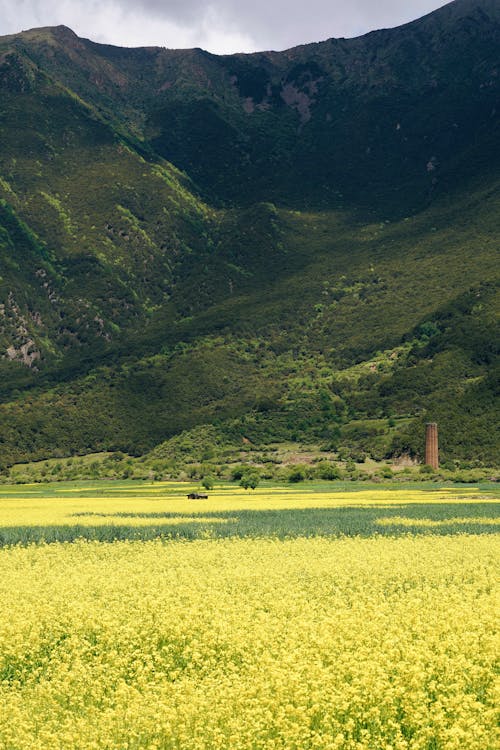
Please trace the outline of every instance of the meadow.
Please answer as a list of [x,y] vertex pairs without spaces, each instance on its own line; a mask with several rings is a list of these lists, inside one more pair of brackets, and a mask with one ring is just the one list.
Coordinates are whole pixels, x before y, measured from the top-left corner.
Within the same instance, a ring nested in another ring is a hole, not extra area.
[[250,493],[230,485],[218,486],[206,501],[187,501],[188,485],[169,483],[112,482],[1,487],[0,496],[0,725],[0,747],[10,750],[105,750],[286,750],[494,750],[498,745],[498,565],[500,556],[498,494],[492,487],[380,488],[335,485],[267,486]]

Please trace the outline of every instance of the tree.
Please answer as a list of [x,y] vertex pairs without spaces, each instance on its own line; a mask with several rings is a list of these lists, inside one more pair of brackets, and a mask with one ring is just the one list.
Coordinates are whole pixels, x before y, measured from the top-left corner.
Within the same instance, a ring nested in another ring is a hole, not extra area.
[[212,477],[208,475],[208,476],[203,477],[201,481],[201,485],[207,490],[212,490],[214,486],[214,481],[213,477]]
[[258,485],[260,481],[260,477],[257,471],[251,471],[244,473],[242,477],[240,482],[240,486],[246,489],[250,488],[255,489]]

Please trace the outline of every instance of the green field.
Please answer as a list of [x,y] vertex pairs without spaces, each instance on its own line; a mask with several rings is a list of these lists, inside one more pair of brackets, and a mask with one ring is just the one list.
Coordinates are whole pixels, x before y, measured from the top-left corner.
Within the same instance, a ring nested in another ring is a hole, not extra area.
[[410,533],[447,535],[458,533],[498,533],[500,520],[498,489],[492,484],[464,486],[414,484],[402,489],[389,484],[385,486],[350,483],[306,483],[298,487],[287,485],[269,485],[247,492],[234,484],[222,483],[209,493],[209,500],[189,501],[186,494],[198,488],[194,484],[125,481],[121,482],[88,482],[1,486],[0,491],[0,544],[67,541],[86,539],[103,541],[166,538],[191,539],[270,536],[278,539],[319,536],[398,536]]

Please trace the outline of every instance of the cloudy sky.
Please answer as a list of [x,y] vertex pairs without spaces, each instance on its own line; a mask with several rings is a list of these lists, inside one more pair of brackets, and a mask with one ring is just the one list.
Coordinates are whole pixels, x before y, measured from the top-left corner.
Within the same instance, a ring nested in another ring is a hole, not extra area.
[[374,29],[395,26],[419,17],[445,4],[449,0],[300,0],[190,0],[0,0],[0,36],[35,27],[63,24],[72,28],[77,34],[97,41],[126,46],[158,45],[173,48],[180,48],[197,46],[216,53],[270,49],[283,49],[302,43],[321,40],[331,37],[353,37]]

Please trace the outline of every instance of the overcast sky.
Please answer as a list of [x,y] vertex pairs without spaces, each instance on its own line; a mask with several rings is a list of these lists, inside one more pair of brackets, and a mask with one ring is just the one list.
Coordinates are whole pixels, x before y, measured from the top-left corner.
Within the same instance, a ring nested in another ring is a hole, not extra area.
[[96,41],[125,46],[159,45],[171,48],[198,47],[217,53],[274,49],[279,50],[300,44],[335,37],[350,37],[360,35],[374,29],[395,26],[419,17],[445,4],[447,0],[295,0],[157,0],[0,0],[0,36],[35,27],[63,24],[70,27],[79,35]]

